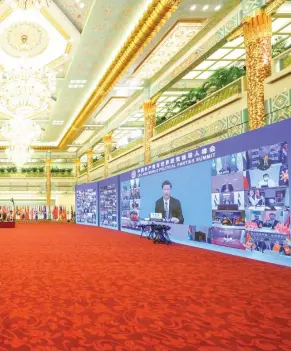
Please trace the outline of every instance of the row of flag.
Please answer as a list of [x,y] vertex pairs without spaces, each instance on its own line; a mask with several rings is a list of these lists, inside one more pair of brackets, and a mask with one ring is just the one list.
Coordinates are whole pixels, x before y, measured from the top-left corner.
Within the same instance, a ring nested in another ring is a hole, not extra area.
[[0,206],[0,214],[5,214],[9,217],[15,218],[17,220],[47,220],[45,219],[54,220],[60,220],[62,221],[73,220],[75,211],[74,206],[47,206],[39,205],[37,206]]

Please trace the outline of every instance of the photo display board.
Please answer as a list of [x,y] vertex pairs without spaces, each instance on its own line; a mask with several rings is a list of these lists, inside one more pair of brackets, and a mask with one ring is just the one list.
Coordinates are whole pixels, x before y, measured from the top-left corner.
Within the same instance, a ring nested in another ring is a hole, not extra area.
[[90,183],[88,184],[84,184],[76,186],[76,199],[75,197],[76,205],[76,224],[93,225],[98,225],[98,183]]
[[99,191],[100,225],[132,233],[140,233],[140,225],[155,222],[167,223],[170,227],[171,240],[178,242],[197,241],[242,250],[259,251],[269,254],[272,262],[275,255],[291,253],[290,228],[290,190],[289,175],[290,155],[288,148],[291,141],[291,119],[272,125],[171,157],[136,169],[106,180],[99,183]]
[[119,181],[118,177],[113,177],[102,181],[99,184],[99,210],[100,208],[99,215],[99,223],[101,227],[104,227],[119,230],[119,202],[118,204],[119,196]]

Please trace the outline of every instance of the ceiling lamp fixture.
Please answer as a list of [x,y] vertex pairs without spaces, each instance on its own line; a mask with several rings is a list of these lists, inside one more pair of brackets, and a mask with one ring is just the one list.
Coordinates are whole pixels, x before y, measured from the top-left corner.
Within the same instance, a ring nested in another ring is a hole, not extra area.
[[39,9],[43,8],[48,7],[52,4],[52,0],[8,0],[8,4],[9,3],[11,8],[20,8],[24,9],[35,8]]
[[51,99],[52,95],[56,88],[56,76],[55,72],[51,71],[46,68],[37,70],[24,64],[23,65],[9,71],[4,71],[0,80],[1,84],[0,91],[0,104],[10,112],[15,115],[29,116],[43,110],[47,110],[49,105],[49,100]]
[[31,158],[33,151],[30,146],[33,142],[38,140],[41,134],[41,127],[30,120],[19,116],[2,126],[1,133],[4,138],[8,140],[8,148],[6,149],[6,153],[10,161],[14,163],[19,167],[20,167]]
[[83,1],[79,0],[75,0],[75,2],[79,8],[83,9],[85,7],[85,3]]

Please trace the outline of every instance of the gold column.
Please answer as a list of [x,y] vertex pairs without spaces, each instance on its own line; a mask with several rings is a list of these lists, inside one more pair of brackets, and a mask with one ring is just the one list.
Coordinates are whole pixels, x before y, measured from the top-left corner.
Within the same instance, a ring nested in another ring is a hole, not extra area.
[[272,48],[271,42],[272,34],[272,23],[271,16],[261,9],[252,18],[246,18],[243,26],[246,51],[247,86],[248,86],[247,96],[248,102],[248,111],[249,129],[251,130],[265,126],[266,120],[266,115],[264,99],[264,80],[271,75],[271,70]]
[[47,206],[51,206],[51,159],[50,157],[46,159],[46,204]]
[[109,160],[110,154],[112,150],[112,134],[113,132],[110,133],[103,137],[104,145],[104,178],[108,178],[109,174]]
[[156,102],[155,102],[151,100],[146,100],[143,105],[144,113],[144,144],[145,164],[149,164],[151,161],[151,138],[153,137],[154,133],[154,129],[156,121]]
[[76,183],[78,178],[79,177],[80,171],[80,160],[79,158],[74,160],[75,168],[75,173]]
[[92,168],[93,158],[93,150],[91,147],[89,150],[88,148],[87,155],[87,183],[90,183],[90,173]]

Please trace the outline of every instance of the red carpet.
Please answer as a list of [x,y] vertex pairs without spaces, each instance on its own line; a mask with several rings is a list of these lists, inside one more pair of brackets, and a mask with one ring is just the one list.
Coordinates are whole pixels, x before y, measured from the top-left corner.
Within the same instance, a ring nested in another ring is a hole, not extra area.
[[70,225],[22,225],[14,229],[0,230],[0,351],[108,351],[112,350],[121,351],[270,351],[291,350],[291,269],[283,267],[178,245],[169,246],[157,245],[136,236],[107,230]]

